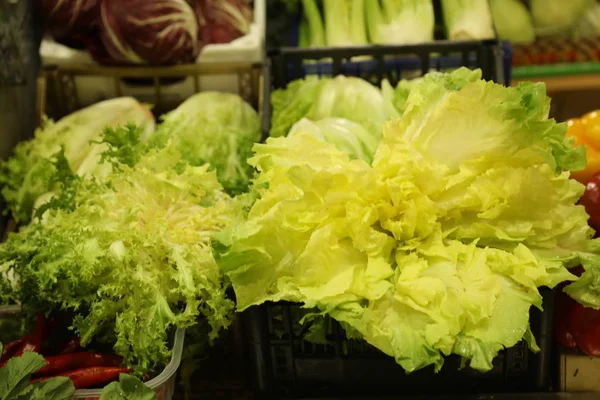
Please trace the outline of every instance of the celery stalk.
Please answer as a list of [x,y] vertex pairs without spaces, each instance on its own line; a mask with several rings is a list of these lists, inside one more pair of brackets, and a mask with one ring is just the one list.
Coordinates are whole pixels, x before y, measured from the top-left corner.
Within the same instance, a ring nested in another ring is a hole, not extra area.
[[306,34],[308,39],[307,42],[309,47],[322,47],[326,46],[324,28],[322,18],[316,0],[302,0],[304,17],[308,26],[303,28],[308,28],[306,33],[301,32],[301,34]]
[[448,40],[468,40],[491,39],[495,38],[495,33],[490,9],[488,0],[441,0],[443,15],[446,27]]
[[365,22],[365,0],[323,0],[323,6],[325,21],[326,42],[328,46],[343,46],[362,45],[367,43],[367,38]]
[[434,26],[435,22],[432,0],[373,0],[366,3],[366,7],[367,25],[369,34],[369,38],[372,43],[396,44],[426,42],[433,40]]

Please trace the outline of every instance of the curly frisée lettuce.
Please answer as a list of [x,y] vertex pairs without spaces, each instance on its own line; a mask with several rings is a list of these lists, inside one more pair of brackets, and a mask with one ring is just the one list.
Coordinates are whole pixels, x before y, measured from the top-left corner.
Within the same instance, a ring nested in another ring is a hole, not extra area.
[[115,126],[131,122],[139,126],[145,138],[154,131],[154,118],[148,108],[132,98],[124,97],[98,103],[71,114],[56,122],[47,121],[44,126],[36,131],[35,138],[21,143],[16,147],[13,156],[0,164],[0,181],[2,197],[16,222],[25,223],[29,221],[34,203],[38,197],[53,190],[49,181],[54,172],[49,158],[64,147],[66,157],[72,170],[78,172],[83,163],[88,167],[81,170],[81,175],[86,175],[87,169],[92,167],[99,161],[96,156],[102,152],[102,145],[95,143],[105,126]]
[[[171,354],[166,342],[168,332],[171,327],[185,327],[195,324],[200,314],[211,327],[209,337],[214,339],[221,328],[228,326],[233,303],[227,299],[219,270],[212,254],[211,235],[229,227],[243,217],[241,203],[225,194],[214,173],[205,166],[194,167],[183,161],[176,146],[167,146],[142,155],[134,165],[121,162],[118,157],[108,160],[116,167],[103,179],[66,179],[55,201],[45,212],[40,222],[35,222],[9,237],[0,247],[0,302],[20,302],[27,312],[48,311],[55,309],[71,310],[76,314],[73,326],[85,346],[94,337],[114,344],[114,348],[136,372],[146,372],[150,367],[166,363]],[[121,127],[120,131],[125,139],[130,132]],[[74,207],[65,207],[65,201],[74,201]],[[74,174],[66,172],[63,176],[72,178]]]
[[439,371],[446,355],[457,354],[477,370],[488,371],[497,352],[526,339],[532,351],[538,349],[528,323],[530,307],[543,307],[539,288],[578,279],[567,269],[583,263],[586,273],[566,290],[582,303],[599,305],[600,252],[583,207],[576,205],[583,187],[562,170],[581,168],[585,163],[584,152],[565,137],[565,126],[548,119],[549,103],[543,84],[527,83],[511,88],[480,80],[476,72],[461,70],[454,73],[429,75],[412,84],[402,103],[403,117],[387,122],[372,164],[357,160],[332,145],[303,132],[255,146],[255,155],[249,162],[259,170],[254,187],[260,197],[251,208],[246,222],[215,235],[218,265],[233,283],[239,310],[268,301],[292,301],[337,319],[354,338],[358,335],[393,358],[408,372],[432,365]]

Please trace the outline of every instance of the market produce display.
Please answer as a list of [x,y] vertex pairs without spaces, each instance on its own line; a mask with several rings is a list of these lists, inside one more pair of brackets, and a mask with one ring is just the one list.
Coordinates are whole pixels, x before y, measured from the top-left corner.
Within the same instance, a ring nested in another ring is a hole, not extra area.
[[[116,379],[126,371],[143,378],[154,369],[163,367],[172,355],[167,341],[173,330],[201,324],[205,342],[212,341],[230,322],[234,302],[226,295],[227,286],[212,255],[211,234],[241,222],[252,195],[243,195],[252,172],[246,161],[254,142],[260,139],[258,114],[237,95],[207,92],[194,96],[163,118],[156,131],[142,129],[144,119],[138,125],[125,119],[117,126],[111,126],[115,116],[105,107],[103,115],[96,115],[96,125],[90,126],[90,108],[66,117],[52,126],[63,126],[52,135],[45,130],[23,146],[39,150],[35,155],[18,149],[5,166],[18,165],[22,168],[3,168],[2,181],[16,182],[20,175],[27,177],[44,170],[43,183],[28,192],[32,203],[36,203],[33,220],[0,244],[0,305],[21,304],[25,321],[40,313],[50,316],[67,314],[60,324],[72,329],[76,335],[58,351],[45,352],[46,322],[40,318],[34,333],[5,344],[2,361],[18,359],[29,352],[42,353],[45,358],[41,366],[22,375],[25,382],[31,373],[40,383],[53,376],[69,377],[76,389],[98,386]],[[88,173],[77,173],[83,164],[75,161],[93,157],[94,161],[88,163]],[[80,129],[82,134],[76,139],[87,145],[75,153],[72,143]],[[219,180],[238,196],[234,198],[227,194]],[[115,352],[101,355],[94,351],[98,347]],[[10,369],[17,361],[4,365]],[[63,357],[63,352],[76,353]]]
[[228,43],[249,33],[253,17],[251,0],[143,0],[126,2],[110,0],[91,0],[86,2],[57,0],[36,0],[36,5],[46,32],[58,42],[76,49],[87,49],[98,63],[108,65],[135,65],[139,64],[170,65],[194,62],[205,45]]
[[[563,292],[558,292],[554,314],[554,336],[557,342],[567,348],[578,348],[585,354],[592,357],[600,357],[600,311],[594,307],[579,304]],[[589,216],[588,223],[596,232],[600,231],[600,167],[598,163],[598,157],[594,142],[594,139],[598,137],[597,112],[593,111],[580,119],[575,119],[568,121],[568,135],[575,137],[575,142],[585,146],[587,150],[588,158],[586,168],[573,174],[575,178],[586,185],[585,190],[579,201]],[[579,276],[584,272],[580,266],[574,272]]]
[[[158,127],[146,107],[127,97],[101,103],[44,126],[33,139],[19,146],[0,171],[4,198],[21,227],[0,245],[0,305],[20,304],[25,325],[37,324],[2,346],[0,374],[10,385],[0,388],[0,399],[70,398],[75,389],[105,387],[103,397],[147,390],[143,383],[171,360],[170,335],[175,329],[193,327],[208,343],[229,325],[233,312],[267,302],[290,301],[301,305],[300,324],[311,324],[307,341],[323,337],[323,315],[339,321],[349,338],[362,339],[392,357],[408,372],[432,366],[439,371],[447,355],[456,354],[476,370],[489,371],[498,352],[525,339],[534,352],[538,347],[529,326],[529,308],[543,306],[538,287],[563,287],[570,318],[560,335],[565,343],[595,356],[596,313],[600,300],[595,281],[600,262],[600,243],[592,237],[597,226],[600,180],[596,174],[585,184],[572,180],[570,171],[586,171],[585,149],[593,145],[595,113],[569,125],[549,119],[549,101],[542,83],[522,83],[512,88],[481,80],[481,71],[462,68],[450,73],[435,72],[393,87],[385,79],[379,88],[357,77],[299,79],[272,94],[271,138],[261,145],[259,115],[237,95],[212,92],[199,93],[160,119]],[[235,298],[226,292],[232,285]]]
[[512,41],[513,65],[513,76],[523,78],[535,75],[553,75],[554,65],[560,64],[561,73],[588,73],[598,60],[600,29],[600,3],[593,0],[574,0],[567,4],[560,0],[535,0],[503,1],[499,0],[490,2],[499,38]]
[[[548,118],[550,101],[542,83],[523,83],[512,89],[481,80],[480,73],[461,69],[453,73],[429,75],[400,91],[404,96],[402,116],[385,123],[382,138],[371,164],[350,155],[313,134],[296,133],[255,145],[255,156],[249,161],[259,171],[252,187],[260,196],[249,211],[247,221],[215,235],[217,262],[234,287],[238,311],[269,301],[292,301],[308,308],[304,323],[326,314],[340,322],[350,338],[361,338],[394,358],[408,372],[432,365],[439,371],[446,355],[457,354],[474,369],[488,371],[497,352],[524,339],[534,351],[537,347],[528,323],[530,306],[541,308],[540,286],[554,287],[568,281],[565,292],[585,306],[600,307],[594,279],[600,264],[598,241],[594,239],[584,207],[576,205],[585,188],[570,177],[567,171],[585,168],[584,149],[565,137],[566,126]],[[568,270],[582,264],[584,271],[580,278]],[[273,113],[273,128],[278,127]]]

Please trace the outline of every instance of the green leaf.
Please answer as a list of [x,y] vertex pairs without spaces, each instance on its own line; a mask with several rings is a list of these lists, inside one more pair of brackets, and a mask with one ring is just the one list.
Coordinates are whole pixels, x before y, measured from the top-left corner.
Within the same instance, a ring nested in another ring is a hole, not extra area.
[[0,370],[0,400],[7,400],[15,399],[25,390],[30,386],[31,375],[43,367],[46,363],[43,357],[37,353],[29,352],[25,352],[22,356],[11,358]]
[[23,396],[19,396],[18,400],[71,400],[75,392],[75,388],[71,380],[66,377],[55,377],[44,381],[33,384],[33,390],[30,391]]
[[128,123],[126,126],[112,127],[108,126],[102,131],[100,143],[106,144],[108,148],[101,154],[101,161],[111,163],[119,169],[121,165],[125,165],[132,167],[137,163],[142,155],[146,153],[146,148],[140,145],[143,132],[141,128],[132,123]]
[[114,382],[106,386],[102,391],[100,398],[100,400],[156,400],[157,398],[154,391],[137,378],[127,374],[121,374],[119,378],[119,382]]
[[64,147],[61,146],[61,150],[53,156],[52,161],[55,173],[50,177],[50,187],[56,189],[58,194],[51,194],[47,200],[43,197],[37,199],[34,207],[35,211],[34,218],[42,218],[45,212],[51,209],[60,210],[73,211],[76,206],[76,199],[77,193],[81,180],[71,169],[64,152]]

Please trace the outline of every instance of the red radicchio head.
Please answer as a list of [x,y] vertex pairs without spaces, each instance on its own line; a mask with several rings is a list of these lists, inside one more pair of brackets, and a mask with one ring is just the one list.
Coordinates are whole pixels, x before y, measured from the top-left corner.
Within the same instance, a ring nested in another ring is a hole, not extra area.
[[200,37],[204,39],[207,44],[228,43],[240,37],[245,35],[249,32],[253,17],[253,11],[247,0],[196,0],[195,10],[200,30]]
[[115,62],[125,64],[139,64],[166,65],[193,62],[199,54],[201,45],[198,41],[198,26],[193,10],[185,0],[101,0],[100,13],[101,39],[106,52]]
[[94,30],[97,26],[98,18],[99,0],[36,0],[35,5],[44,26],[47,32],[58,41],[72,47],[81,48],[86,37],[94,35]]

